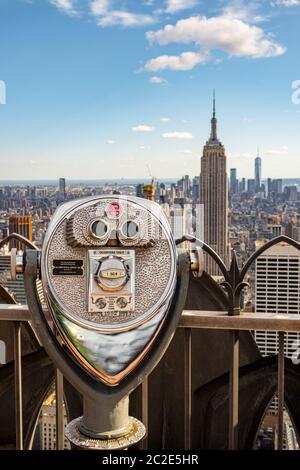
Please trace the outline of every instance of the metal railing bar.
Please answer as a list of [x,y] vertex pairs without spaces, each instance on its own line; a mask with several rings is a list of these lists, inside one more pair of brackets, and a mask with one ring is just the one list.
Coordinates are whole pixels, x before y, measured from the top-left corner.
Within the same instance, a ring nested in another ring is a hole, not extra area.
[[239,396],[239,333],[236,329],[230,332],[231,336],[230,366],[229,373],[229,439],[228,446],[229,450],[238,450],[238,430]]
[[[31,315],[29,309],[27,305],[9,304],[0,304],[0,321],[16,321],[20,322],[29,321],[31,320]],[[49,321],[51,320],[50,315],[45,305],[44,309],[44,313],[46,317]]]
[[15,398],[15,419],[16,441],[16,450],[23,450],[23,414],[22,391],[22,370],[21,329],[21,323],[16,321],[14,324],[14,376]]
[[191,428],[192,406],[192,332],[190,328],[186,328],[184,331],[184,450],[191,450]]
[[282,451],[283,447],[284,422],[283,416],[284,408],[284,352],[285,332],[279,332],[278,337],[279,344],[278,347],[278,422],[277,445],[277,449]]
[[187,310],[183,312],[180,320],[179,327],[188,328],[194,328],[234,330],[249,330],[261,330],[277,332],[279,331],[292,332],[300,332],[300,314],[275,314],[253,313],[243,312],[237,316],[228,316],[227,312],[215,311],[199,311]]
[[64,450],[64,420],[63,397],[63,376],[61,372],[56,367],[55,374],[55,381],[56,403],[56,450]]
[[[279,331],[290,332],[300,332],[300,314],[274,314],[250,312],[243,312],[238,316],[228,316],[227,312],[220,311],[184,310],[178,326],[184,328],[196,328],[214,329],[237,330],[261,330],[277,332]],[[0,304],[0,320],[9,321],[31,321],[30,313],[27,305],[18,305]],[[45,307],[44,311],[46,318],[51,321],[49,313]]]
[[[145,378],[141,385],[141,417],[142,421],[146,428],[147,431],[148,429],[149,418],[148,413],[148,388],[148,377],[145,377]],[[143,450],[147,450],[148,448],[148,436],[146,435],[141,444],[141,449]]]

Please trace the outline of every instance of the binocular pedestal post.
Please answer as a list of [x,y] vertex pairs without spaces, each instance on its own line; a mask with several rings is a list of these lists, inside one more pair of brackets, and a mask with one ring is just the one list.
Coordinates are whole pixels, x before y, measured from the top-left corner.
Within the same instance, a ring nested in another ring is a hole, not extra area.
[[134,418],[129,416],[129,396],[127,395],[118,402],[111,398],[104,400],[100,400],[97,402],[84,398],[83,416],[74,420],[67,425],[66,432],[66,437],[76,446],[87,449],[104,450],[119,450],[127,448],[137,443],[142,440],[146,433],[145,427],[141,422]]

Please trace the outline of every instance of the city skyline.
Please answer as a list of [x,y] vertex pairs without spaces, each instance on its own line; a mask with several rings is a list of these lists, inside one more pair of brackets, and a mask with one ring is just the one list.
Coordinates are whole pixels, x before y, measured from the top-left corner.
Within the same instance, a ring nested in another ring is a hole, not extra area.
[[[145,1],[138,6],[132,1],[76,1],[2,0],[0,24],[2,34],[0,79],[6,85],[6,104],[0,105],[0,155],[3,179],[93,179],[145,178],[149,176],[148,164],[153,175],[159,178],[178,178],[181,174],[199,175],[201,151],[209,130],[212,88],[216,88],[221,140],[227,143],[228,170],[234,166],[241,177],[252,178],[257,145],[264,162],[262,179],[300,176],[297,135],[299,126],[300,108],[297,97],[298,64],[297,60],[299,36],[297,29],[300,11],[299,2],[274,1],[252,2],[232,1]],[[222,31],[228,33],[233,41],[225,41]],[[206,34],[204,39],[200,33],[204,27]],[[18,35],[13,31],[20,26]]]

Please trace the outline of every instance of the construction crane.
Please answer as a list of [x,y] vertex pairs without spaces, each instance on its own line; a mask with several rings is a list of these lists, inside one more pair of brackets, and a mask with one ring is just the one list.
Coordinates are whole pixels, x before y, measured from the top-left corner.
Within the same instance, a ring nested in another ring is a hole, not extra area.
[[147,167],[151,180],[151,184],[148,184],[144,185],[143,190],[145,200],[146,199],[153,201],[155,200],[155,190],[154,181],[154,177],[151,172],[149,164],[148,163]]

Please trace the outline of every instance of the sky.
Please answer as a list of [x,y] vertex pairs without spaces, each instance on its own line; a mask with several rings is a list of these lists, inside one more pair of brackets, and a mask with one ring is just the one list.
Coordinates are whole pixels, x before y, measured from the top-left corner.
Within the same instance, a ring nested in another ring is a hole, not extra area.
[[263,178],[300,177],[300,47],[300,0],[54,0],[0,0],[0,179],[55,179],[61,177],[69,179],[144,178],[152,175],[158,178],[176,178],[186,174],[199,175],[201,150],[209,136],[213,91],[215,87],[219,138],[225,146],[229,169],[236,166],[239,177],[251,178],[254,174],[254,159],[258,150],[263,160]]

